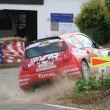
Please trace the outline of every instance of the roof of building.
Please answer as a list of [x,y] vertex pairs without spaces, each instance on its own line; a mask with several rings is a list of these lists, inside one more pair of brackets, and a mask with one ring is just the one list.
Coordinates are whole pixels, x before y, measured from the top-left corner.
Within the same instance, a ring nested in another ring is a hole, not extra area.
[[43,5],[44,4],[44,0],[0,0],[0,4],[26,4],[39,5]]

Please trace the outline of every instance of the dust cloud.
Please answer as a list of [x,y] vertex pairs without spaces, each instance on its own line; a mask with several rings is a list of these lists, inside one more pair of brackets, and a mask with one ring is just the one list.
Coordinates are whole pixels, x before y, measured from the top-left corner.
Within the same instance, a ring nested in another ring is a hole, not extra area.
[[[2,79],[1,81],[0,79],[0,104],[7,103],[18,103],[16,104],[20,103],[25,104],[30,103],[28,104],[33,103],[52,103],[56,101],[61,100],[61,98],[65,97],[65,91],[72,92],[75,86],[75,81],[65,77],[66,78],[59,79],[55,79],[54,81],[43,84],[39,86],[38,87],[35,92],[31,93],[25,93],[21,90],[20,90],[17,80],[17,74],[16,77],[14,73],[14,77],[10,76],[10,79],[8,74],[7,78],[6,76],[2,76],[3,80],[4,79],[4,83]],[[99,68],[91,68],[91,76],[96,76],[98,78],[102,76],[101,72],[100,74],[99,72]],[[106,69],[106,73],[104,73],[104,75],[109,74],[110,74],[110,67],[107,67]]]
[[59,100],[63,97],[65,96],[65,91],[72,92],[73,89],[75,85],[75,81],[72,80],[66,77],[65,78],[59,79],[54,80],[54,81],[43,84],[38,87],[35,92],[31,93],[25,93],[21,90],[19,89],[15,90],[15,89],[10,90],[8,86],[4,85],[1,86],[4,88],[1,88],[0,95],[0,101],[1,99],[3,103],[37,103],[54,102],[55,100]]
[[[9,99],[11,95],[9,92],[6,85],[3,84],[0,85],[0,88],[2,88],[0,89],[0,100],[6,100],[6,99]],[[2,86],[1,85],[2,85]]]

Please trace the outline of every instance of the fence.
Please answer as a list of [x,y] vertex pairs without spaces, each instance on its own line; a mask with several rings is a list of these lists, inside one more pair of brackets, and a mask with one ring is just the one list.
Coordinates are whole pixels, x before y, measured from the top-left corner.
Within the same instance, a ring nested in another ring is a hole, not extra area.
[[14,63],[21,62],[23,57],[25,48],[24,47],[24,42],[22,41],[18,42],[14,42],[2,43],[1,49],[2,51],[1,50],[1,55],[2,63]]
[[0,43],[0,64],[4,63],[3,62],[2,53],[2,43]]

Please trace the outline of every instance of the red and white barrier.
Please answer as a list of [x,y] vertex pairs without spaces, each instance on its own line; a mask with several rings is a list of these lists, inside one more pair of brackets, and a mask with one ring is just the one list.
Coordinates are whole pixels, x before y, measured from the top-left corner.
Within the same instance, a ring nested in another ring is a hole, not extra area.
[[12,63],[21,62],[24,54],[25,47],[24,46],[24,42],[10,42],[10,43],[5,45],[5,43],[2,47],[2,52],[3,62],[6,63]]

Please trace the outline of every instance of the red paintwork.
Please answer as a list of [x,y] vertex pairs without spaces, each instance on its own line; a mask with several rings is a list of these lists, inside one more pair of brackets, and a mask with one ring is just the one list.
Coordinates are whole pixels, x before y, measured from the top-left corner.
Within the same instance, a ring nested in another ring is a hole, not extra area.
[[85,48],[86,51],[87,49],[88,54],[87,59],[89,62],[91,57],[96,57],[96,53],[95,55],[92,48]]
[[[64,63],[63,60],[63,56],[65,52],[61,52],[57,53],[59,54],[59,59],[54,61],[53,62],[53,64],[57,65],[57,67],[53,69],[42,71],[38,72],[38,70],[36,73],[36,68],[38,68],[38,64],[35,64],[28,68],[28,71],[23,71],[22,66],[20,68],[19,76],[19,80],[20,88],[23,90],[28,89],[30,88],[30,84],[31,85],[38,82],[45,81],[49,79],[51,79],[63,76],[64,75],[68,75],[72,77],[73,78],[77,78],[82,77],[82,69],[81,65],[82,59],[86,59],[85,60],[87,59],[79,55],[73,55],[71,52],[73,47],[70,45],[66,39],[67,38],[72,35],[73,35],[73,33],[69,33],[70,34],[66,34],[61,37],[66,43],[69,48],[68,51],[70,58],[70,60],[68,62]],[[31,59],[28,59],[27,62],[30,62]],[[74,33],[74,35],[75,34],[77,33]],[[48,61],[51,62],[52,62],[52,61]]]

